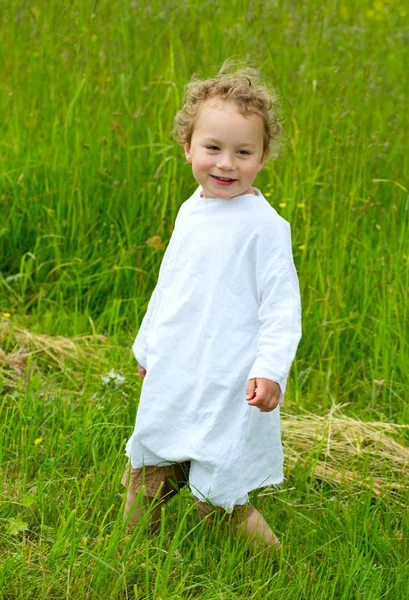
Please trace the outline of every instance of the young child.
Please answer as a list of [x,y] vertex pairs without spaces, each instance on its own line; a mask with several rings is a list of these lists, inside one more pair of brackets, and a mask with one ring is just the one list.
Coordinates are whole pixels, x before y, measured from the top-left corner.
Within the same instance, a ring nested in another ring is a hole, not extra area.
[[180,207],[172,236],[162,261],[157,284],[133,346],[143,384],[135,429],[126,446],[129,463],[122,480],[127,489],[126,514],[132,524],[138,523],[145,508],[150,504],[153,521],[160,519],[160,505],[170,499],[185,483],[189,483],[200,518],[217,513],[225,514],[231,525],[252,541],[279,548],[279,542],[263,517],[248,501],[248,493],[263,486],[279,484],[283,479],[283,456],[280,435],[279,403],[283,400],[288,375],[301,335],[301,315],[299,286],[292,256],[290,226],[272,207],[253,183],[267,158],[272,144],[276,148],[281,135],[274,95],[261,83],[256,70],[245,68],[234,73],[219,72],[216,77],[206,80],[193,79],[186,87],[183,109],[175,117],[175,135],[183,147],[199,187]]

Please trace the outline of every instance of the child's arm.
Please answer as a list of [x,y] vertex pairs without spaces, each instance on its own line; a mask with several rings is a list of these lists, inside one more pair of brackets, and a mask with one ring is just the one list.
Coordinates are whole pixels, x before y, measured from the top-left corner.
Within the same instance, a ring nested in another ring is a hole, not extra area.
[[257,283],[259,291],[259,320],[260,324],[258,344],[256,357],[249,374],[246,392],[250,397],[248,400],[250,405],[258,406],[261,410],[266,412],[273,409],[283,398],[289,372],[301,335],[301,305],[298,279],[292,257],[290,229],[288,223],[284,223],[287,229],[277,242],[277,236],[266,235],[260,240],[257,267]]

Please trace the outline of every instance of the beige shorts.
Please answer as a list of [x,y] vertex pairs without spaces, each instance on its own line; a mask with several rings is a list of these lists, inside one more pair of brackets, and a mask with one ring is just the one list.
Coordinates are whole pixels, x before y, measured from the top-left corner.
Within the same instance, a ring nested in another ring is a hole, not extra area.
[[[144,488],[144,495],[150,498],[154,498],[159,502],[167,502],[175,495],[189,482],[189,476],[190,464],[187,460],[186,462],[163,466],[146,466],[143,468],[134,468],[128,463],[121,481],[122,485],[131,489],[137,494]],[[209,519],[211,522],[216,514],[223,516],[228,515],[229,522],[233,521],[237,524],[249,518],[254,510],[253,504],[236,505],[230,515],[221,507],[216,507],[195,497],[195,506],[200,519],[210,515]]]

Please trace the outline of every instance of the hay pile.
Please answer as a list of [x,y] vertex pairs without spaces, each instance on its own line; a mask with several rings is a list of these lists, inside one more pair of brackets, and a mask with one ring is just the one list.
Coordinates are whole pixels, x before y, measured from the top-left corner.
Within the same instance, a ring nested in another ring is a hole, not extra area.
[[387,488],[400,497],[408,490],[409,476],[409,448],[404,441],[404,436],[409,430],[409,426],[382,422],[367,422],[351,418],[342,413],[343,405],[336,405],[324,416],[312,414],[296,415],[282,413],[282,428],[284,449],[287,465],[292,468],[299,463],[316,478],[331,484],[353,484],[370,486],[377,495]]
[[102,344],[106,342],[106,338],[100,335],[71,337],[55,336],[33,333],[28,330],[4,321],[0,326],[0,377],[2,377],[4,387],[15,388],[19,380],[27,377],[27,370],[29,363],[32,370],[39,370],[40,363],[56,366],[71,379],[76,376],[74,372],[76,367],[80,370],[84,371],[84,366],[90,359],[97,364],[101,362],[106,362],[101,353]]

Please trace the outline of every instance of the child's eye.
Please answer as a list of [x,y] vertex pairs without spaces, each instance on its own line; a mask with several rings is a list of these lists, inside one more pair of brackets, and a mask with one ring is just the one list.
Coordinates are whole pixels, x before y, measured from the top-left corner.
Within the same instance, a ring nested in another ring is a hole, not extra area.
[[216,151],[219,150],[219,147],[215,146],[208,145],[207,147],[206,145],[206,149],[212,150]]
[[241,150],[240,149],[239,154],[246,155],[250,155],[250,152],[246,150]]

